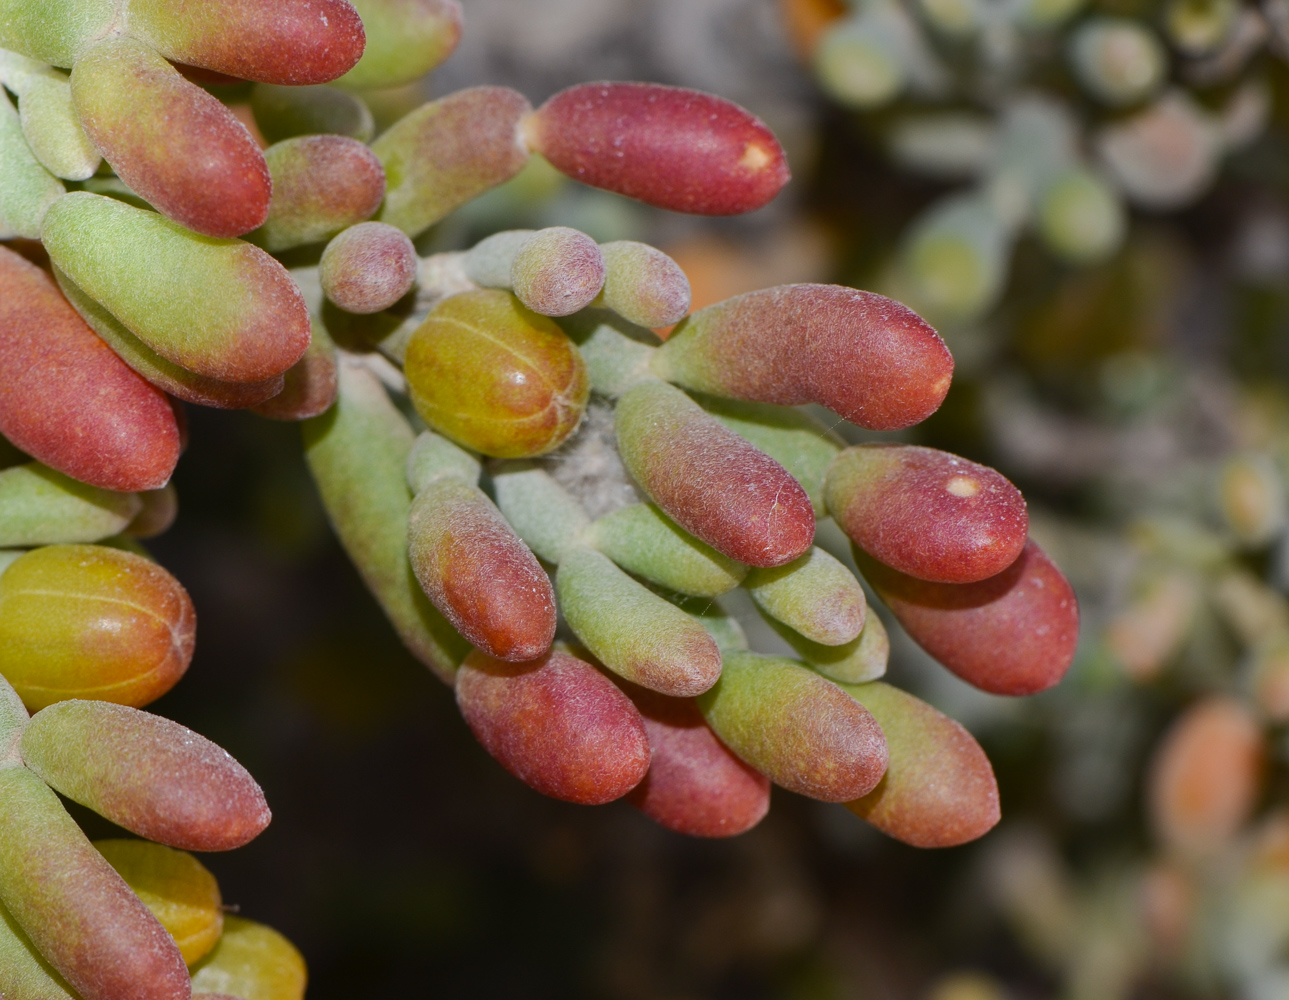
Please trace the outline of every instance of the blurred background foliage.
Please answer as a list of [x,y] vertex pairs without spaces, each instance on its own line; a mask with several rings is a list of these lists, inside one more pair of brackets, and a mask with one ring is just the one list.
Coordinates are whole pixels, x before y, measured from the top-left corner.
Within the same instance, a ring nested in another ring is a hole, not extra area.
[[[905,437],[996,465],[1030,497],[1033,532],[1075,583],[1084,612],[1080,655],[1064,684],[1042,696],[1015,701],[978,693],[937,668],[893,627],[892,678],[962,721],[981,739],[999,774],[1004,822],[976,845],[924,853],[885,839],[844,810],[782,792],[764,824],[734,841],[697,842],[660,830],[624,803],[593,811],[546,800],[506,775],[471,738],[446,690],[404,652],[330,534],[301,459],[295,427],[191,408],[192,446],[175,479],[185,506],[154,552],[189,588],[200,612],[201,640],[189,677],[155,708],[221,743],[262,781],[276,820],[249,848],[208,858],[229,902],[283,930],[309,958],[312,997],[906,1000],[1289,998],[1289,558],[1284,481],[1289,469],[1289,76],[1285,0],[1068,0],[661,0],[465,0],[466,32],[458,53],[429,81],[435,95],[475,83],[508,83],[537,101],[587,78],[645,79],[712,90],[759,113],[783,139],[796,179],[768,209],[728,221],[675,216],[562,180],[540,163],[435,227],[419,249],[460,249],[501,228],[573,225],[599,240],[644,239],[671,253],[690,274],[698,307],[759,286],[796,281],[837,281],[905,296],[937,319],[958,360],[954,386],[941,412]],[[383,93],[374,108],[385,123],[426,97],[419,90]],[[110,834],[103,821],[80,812],[92,837]]]

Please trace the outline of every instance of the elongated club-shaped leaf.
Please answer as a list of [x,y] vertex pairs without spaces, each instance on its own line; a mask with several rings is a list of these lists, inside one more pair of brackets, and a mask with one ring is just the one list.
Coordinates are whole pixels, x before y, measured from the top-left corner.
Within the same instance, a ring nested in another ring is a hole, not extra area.
[[408,546],[412,565],[419,582],[434,605],[468,641],[492,657],[510,661],[527,661],[542,655],[550,646],[556,627],[555,595],[549,579],[533,554],[515,534],[490,499],[477,486],[452,476],[444,476],[427,485],[413,501],[408,522]]
[[460,206],[518,173],[528,159],[528,152],[519,139],[519,124],[532,109],[526,98],[509,88],[484,86],[462,90],[414,110],[381,135],[371,146],[386,170],[388,189],[378,220],[394,225],[413,237]]
[[605,261],[599,246],[589,236],[569,227],[550,227],[533,233],[516,251],[511,263],[510,286],[523,304],[539,314],[556,317],[570,315],[590,304],[599,294],[605,282]]
[[59,792],[140,836],[177,848],[205,851],[229,850],[249,842],[267,826],[271,815],[260,788],[241,765],[214,743],[173,721],[128,707],[99,701],[69,700],[52,705],[36,713],[23,735],[22,752],[26,765]]
[[536,661],[516,665],[473,652],[458,671],[456,689],[458,705],[476,738],[503,767],[535,790],[552,797],[583,804],[600,804],[622,797],[642,780],[650,764],[649,742],[640,715],[628,697],[592,665],[555,649]]
[[91,330],[64,298],[46,272],[0,246],[0,369],[6,373],[0,384],[0,432],[24,452],[82,482],[112,490],[129,491],[159,488],[168,481],[179,456],[179,437],[174,412],[164,395],[134,372]]
[[457,0],[352,0],[361,17],[366,34],[366,47],[360,60],[340,81],[342,85],[359,89],[394,87],[413,82],[445,60],[458,45],[462,28],[462,10]]
[[412,242],[402,231],[384,223],[364,222],[347,228],[329,242],[319,262],[319,280],[327,299],[343,310],[358,314],[374,313],[392,306],[410,290],[417,277],[418,259]]
[[863,683],[876,680],[886,673],[891,641],[879,616],[869,607],[860,636],[846,643],[831,646],[812,641],[778,620],[762,612],[764,619],[793,649],[801,659],[819,673],[834,681],[850,683]]
[[46,959],[85,1000],[188,1000],[191,991],[189,975],[178,947],[146,907],[87,840],[50,789],[25,766],[0,767],[0,900]]
[[210,952],[219,940],[223,927],[223,910],[220,889],[213,875],[190,854],[143,840],[116,839],[95,841],[93,845],[138,896],[176,942],[189,968]]
[[505,463],[492,473],[498,506],[518,535],[540,558],[557,565],[583,544],[582,537],[591,522],[581,504],[551,477],[545,470],[527,462]]
[[0,547],[29,547],[54,543],[94,542],[121,532],[141,510],[142,502],[135,494],[114,492],[82,483],[38,463],[28,463],[0,471]]
[[845,442],[822,423],[806,413],[794,408],[702,395],[695,400],[723,425],[746,439],[781,464],[801,485],[810,497],[817,518],[825,516],[824,483],[829,466],[839,451],[845,447]]
[[[204,238],[159,215],[87,192],[76,192],[62,198],[47,214],[41,236],[54,264],[87,295],[98,302],[138,338],[163,357],[198,374],[224,381],[257,382],[282,374],[305,352],[309,342],[309,315],[302,296],[286,269],[262,250],[241,241]],[[103,246],[112,246],[112,254],[102,253]]]
[[945,583],[970,583],[996,575],[1013,563],[1024,547],[1029,527],[1026,506],[1020,491],[996,470],[936,449],[915,446],[869,444],[845,449],[828,469],[826,493],[829,512],[854,542],[877,560],[916,578]]
[[86,134],[73,107],[69,80],[66,74],[12,52],[0,50],[0,81],[18,96],[20,117],[23,132],[34,155],[50,173],[65,180],[85,180],[93,175],[101,160],[100,154]]
[[800,284],[775,287],[745,294],[695,312],[676,329],[654,358],[655,374],[691,389],[731,398],[785,405],[819,403],[855,424],[877,430],[900,429],[921,422],[938,408],[950,386],[954,360],[938,334],[906,306],[877,294],[834,285]]
[[8,49],[40,61],[62,67],[71,67],[77,55],[109,30],[113,21],[119,17],[119,7],[115,0],[5,0],[0,12],[0,48]]
[[246,1000],[304,1000],[307,972],[303,957],[287,939],[269,927],[231,915],[225,917],[223,935],[213,951],[193,969],[192,986],[195,995],[217,993]]
[[647,776],[627,795],[627,800],[660,825],[684,835],[706,837],[734,836],[746,832],[762,820],[770,806],[770,781],[730,752],[714,735],[692,699],[670,698],[624,682],[624,687],[642,716],[653,756]]
[[727,657],[720,681],[696,701],[704,717],[724,745],[775,783],[799,794],[826,801],[845,802],[861,797],[876,787],[887,767],[887,750],[880,726],[866,709],[833,683],[791,660],[735,652]]
[[276,143],[295,136],[329,134],[345,136],[363,142],[371,141],[375,127],[372,113],[360,98],[338,88],[324,85],[306,86],[283,86],[258,83],[252,91],[251,104],[256,123],[269,143]]
[[128,552],[102,546],[56,545],[32,550],[10,565],[0,577],[0,671],[33,710],[70,698],[89,697],[135,706],[146,704],[168,691],[188,668],[195,642],[195,613],[190,599],[180,583],[156,563]]
[[42,222],[50,206],[64,194],[65,189],[61,182],[42,166],[30,148],[23,133],[19,115],[5,92],[0,87],[0,238],[22,237],[35,240],[40,237]]
[[1078,638],[1079,615],[1077,601],[1070,584],[1037,545],[1030,541],[1012,565],[996,576],[971,584],[943,584],[924,581],[899,573],[854,548],[855,563],[910,636],[934,658],[965,681],[994,694],[1027,695],[1050,688],[1061,680],[1073,659]]
[[736,587],[747,574],[748,567],[724,555],[685,532],[652,504],[634,504],[610,513],[595,522],[587,536],[587,542],[630,572],[676,592],[697,596],[716,597]]
[[158,389],[185,402],[222,409],[239,409],[259,404],[281,393],[285,386],[284,375],[278,375],[256,382],[229,382],[200,375],[160,355],[136,336],[103,306],[78,287],[67,275],[55,267],[54,276],[62,293],[84,321],[113,352],[142,378]]
[[330,238],[345,229],[371,217],[379,207],[385,191],[385,173],[380,163],[370,149],[357,140],[337,135],[307,135],[287,139],[270,147],[264,154],[273,181],[273,197],[263,226],[247,238],[273,253]]
[[633,241],[616,241],[601,245],[605,269],[605,280],[599,303],[631,322],[650,329],[675,324],[687,314],[692,299],[689,280],[677,263],[664,253],[646,244]]
[[334,403],[337,392],[337,354],[335,345],[322,323],[313,319],[310,345],[303,356],[284,374],[282,391],[252,408],[257,415],[277,420],[298,421],[321,415]]
[[867,604],[862,588],[851,572],[839,561],[818,547],[813,547],[805,554],[785,566],[753,569],[743,583],[760,609],[817,644],[838,646],[856,639],[864,626]]
[[744,109],[722,98],[688,89],[645,83],[600,82],[580,84],[553,95],[525,125],[525,136],[531,148],[540,153],[560,171],[577,180],[671,210],[704,215],[732,215],[754,210],[769,202],[791,178],[783,152],[770,129]]
[[8,1000],[77,1000],[71,988],[41,955],[4,906],[0,903],[0,994]]
[[185,227],[210,237],[237,237],[261,225],[268,214],[272,187],[266,160],[248,131],[219,100],[189,81],[147,45],[125,36],[102,40],[79,58],[71,75],[72,100],[86,133],[123,181],[142,198]]
[[414,494],[418,494],[442,477],[454,477],[470,484],[477,483],[482,472],[482,463],[472,454],[433,432],[423,431],[416,439],[408,456],[406,467],[407,481]]
[[306,457],[330,521],[347,553],[410,652],[449,684],[457,666],[469,647],[427,599],[413,573],[407,553],[407,522],[412,498],[405,479],[405,465],[415,435],[393,404],[374,374],[343,358],[339,367],[337,404],[324,414],[303,423]]
[[131,32],[171,60],[211,70],[237,78],[284,85],[324,84],[351,70],[363,53],[365,37],[361,20],[348,0],[223,0],[219,3],[175,3],[171,0],[130,0],[129,21]]
[[613,672],[637,684],[674,697],[693,696],[709,689],[721,673],[720,649],[701,624],[624,573],[605,556],[588,548],[567,554],[556,575],[556,588],[560,607],[571,629],[593,654]]
[[576,347],[554,322],[527,309],[510,293],[498,290],[478,290],[451,296],[438,304],[411,336],[404,363],[413,402],[422,418],[435,430],[470,449],[495,457],[518,458],[548,453],[568,438],[581,421],[590,391],[585,365]]
[[783,467],[735,433],[725,428],[679,390],[655,380],[634,387],[620,398],[614,415],[618,444],[626,468],[655,503],[683,528],[732,559],[754,566],[778,566],[796,559],[808,549],[814,537],[815,515],[808,495]]
[[998,790],[990,761],[974,738],[960,724],[915,697],[883,682],[840,686],[870,711],[883,730],[889,753],[889,765],[881,783],[864,797],[846,804],[850,810],[886,834],[911,845],[926,848],[955,846],[978,838],[996,825],[1000,817]]

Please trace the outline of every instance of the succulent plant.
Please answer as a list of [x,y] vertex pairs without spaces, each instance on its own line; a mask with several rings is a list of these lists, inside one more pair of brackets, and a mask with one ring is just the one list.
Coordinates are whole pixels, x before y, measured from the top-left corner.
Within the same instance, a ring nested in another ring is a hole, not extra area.
[[[648,83],[593,82],[563,90],[535,109],[513,89],[478,86],[424,103],[375,137],[363,90],[413,81],[453,49],[461,12],[447,0],[243,0],[217,7],[133,0],[121,11],[89,2],[2,2],[0,80],[19,102],[0,109],[0,225],[15,248],[0,248],[0,355],[19,376],[0,387],[0,432],[29,458],[0,471],[1,746],[0,891],[14,972],[0,990],[13,1000],[77,993],[85,1000],[216,994],[297,998],[305,985],[299,955],[267,929],[220,916],[218,886],[191,858],[140,843],[89,845],[50,788],[174,849],[225,850],[246,842],[269,821],[253,780],[215,745],[139,708],[175,684],[192,655],[194,615],[185,591],[137,544],[174,518],[168,482],[182,446],[181,401],[301,422],[308,465],[340,541],[408,649],[452,688],[469,729],[506,769],[543,794],[590,805],[625,797],[662,826],[702,837],[742,833],[766,815],[770,783],[848,808],[888,835],[925,848],[967,842],[995,825],[1000,807],[990,762],[964,727],[880,679],[890,644],[849,559],[911,637],[958,675],[986,691],[1022,696],[1056,685],[1074,657],[1079,610],[1067,581],[1029,536],[1024,498],[999,472],[941,451],[896,444],[844,445],[803,406],[876,432],[907,429],[932,415],[949,392],[954,359],[918,314],[886,296],[835,285],[783,284],[690,312],[689,282],[676,261],[645,243],[597,241],[570,227],[497,233],[468,250],[418,256],[415,242],[432,225],[540,157],[571,178],[672,211],[731,216],[765,206],[789,179],[784,153],[766,125],[728,100]],[[800,657],[756,654],[718,599],[738,587]],[[236,84],[267,138],[263,151],[219,94]],[[831,515],[851,542],[826,543],[816,524]]]

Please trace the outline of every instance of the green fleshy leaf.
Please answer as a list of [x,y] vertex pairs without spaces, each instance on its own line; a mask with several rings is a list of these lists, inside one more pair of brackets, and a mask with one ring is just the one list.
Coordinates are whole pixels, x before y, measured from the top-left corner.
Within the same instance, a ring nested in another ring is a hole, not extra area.
[[39,463],[34,462],[0,471],[0,546],[15,547],[61,543],[94,542],[122,531],[142,509],[142,502],[137,494],[115,492],[84,484]]
[[562,487],[543,469],[531,462],[508,462],[493,472],[493,477],[498,507],[522,540],[540,557],[550,563],[558,564],[572,551],[583,544],[581,540],[591,521],[579,502]]
[[744,581],[744,585],[756,603],[765,613],[791,627],[811,641],[828,645],[840,645],[856,639],[863,627],[867,607],[865,595],[858,581],[842,563],[817,546],[813,546],[806,554],[784,566],[753,569]]
[[694,596],[716,597],[738,586],[749,570],[746,566],[723,555],[684,531],[653,504],[635,504],[610,513],[593,524],[588,535],[588,542],[626,570],[669,589]]

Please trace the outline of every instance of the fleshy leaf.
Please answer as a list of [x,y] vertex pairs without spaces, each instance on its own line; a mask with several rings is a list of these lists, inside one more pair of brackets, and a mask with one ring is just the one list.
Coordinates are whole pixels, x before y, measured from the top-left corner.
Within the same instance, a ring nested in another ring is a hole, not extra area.
[[753,569],[743,583],[760,609],[813,642],[830,646],[839,646],[857,639],[864,626],[867,604],[862,588],[851,572],[839,561],[818,547],[814,547],[793,562],[778,567]]
[[754,827],[767,813],[770,803],[770,780],[737,758],[716,738],[692,699],[670,698],[633,685],[623,686],[641,713],[653,755],[649,770],[643,781],[626,796],[629,802],[663,827],[689,836],[710,837],[736,836]]
[[328,299],[341,309],[358,314],[369,314],[389,308],[410,290],[417,277],[418,258],[412,242],[402,231],[383,223],[365,222],[346,229],[328,243],[319,262],[319,280]]
[[748,567],[724,555],[685,532],[652,504],[634,504],[613,512],[595,521],[587,538],[588,542],[620,566],[665,588],[688,595],[716,597],[738,586],[748,572]]
[[741,295],[693,313],[673,333],[654,358],[654,373],[687,388],[724,397],[784,405],[818,403],[859,426],[883,431],[907,427],[924,420],[939,407],[950,387],[954,360],[936,332],[907,307],[883,296],[837,285],[799,284],[774,287]]
[[337,355],[335,346],[324,326],[314,319],[310,344],[304,355],[285,373],[283,391],[252,407],[257,415],[276,420],[299,421],[323,414],[334,403],[337,392]]
[[792,660],[736,652],[727,657],[721,678],[712,689],[697,699],[704,718],[723,743],[750,765],[784,788],[823,801],[846,802],[863,796],[876,787],[887,767],[887,750],[880,726],[866,709],[836,685]]
[[516,295],[525,306],[542,315],[560,317],[575,313],[591,303],[599,294],[605,283],[605,261],[599,246],[589,237],[574,229],[556,226],[536,231],[517,249],[511,264],[510,285]]
[[582,417],[590,392],[585,366],[576,347],[551,320],[525,309],[510,292],[484,289],[455,295],[440,302],[411,336],[404,363],[412,400],[422,418],[436,431],[473,450],[497,457],[517,458],[543,454],[556,448],[574,431]]
[[647,83],[598,82],[577,85],[553,95],[524,126],[528,145],[571,178],[667,209],[701,215],[731,215],[751,211],[768,203],[791,178],[780,144],[764,124],[741,107],[719,97],[692,90]]
[[529,661],[545,653],[554,637],[556,622],[555,596],[549,579],[533,554],[516,535],[489,498],[477,486],[452,476],[444,476],[424,487],[413,501],[408,522],[409,556],[418,580],[433,604],[468,641],[490,656],[507,661]]
[[414,110],[382,134],[371,146],[386,170],[388,189],[378,220],[397,226],[413,238],[455,209],[517,174],[529,157],[519,138],[519,124],[532,109],[524,95],[504,87],[482,86],[457,92]]
[[674,697],[694,696],[710,688],[722,671],[720,650],[704,628],[689,616],[627,575],[603,554],[584,548],[565,555],[555,579],[560,608],[573,632],[606,667],[631,682]]
[[844,644],[831,646],[811,641],[795,630],[765,614],[765,620],[794,650],[800,658],[817,672],[837,682],[862,683],[873,681],[883,676],[886,672],[890,649],[890,641],[884,625],[878,615],[870,607],[865,617],[863,629],[858,637]]
[[462,10],[457,0],[352,0],[361,17],[366,34],[366,47],[359,62],[339,81],[342,85],[358,89],[395,87],[415,81],[445,60],[456,48],[462,32]]
[[654,502],[684,529],[729,557],[752,566],[777,566],[791,561],[807,551],[813,539],[815,519],[809,496],[782,466],[712,418],[681,391],[654,380],[632,388],[619,399],[615,413],[618,446],[627,469]]
[[371,141],[375,128],[372,113],[361,99],[335,87],[323,85],[307,86],[281,86],[269,84],[258,84],[252,89],[251,104],[256,123],[270,144],[298,136],[327,134],[345,136],[361,142]]
[[978,743],[964,727],[913,696],[886,683],[840,686],[870,711],[882,728],[889,752],[889,765],[881,783],[865,797],[846,803],[847,808],[889,836],[914,846],[925,848],[956,846],[978,838],[996,825],[1000,817],[998,789],[991,764]]
[[664,253],[646,244],[633,241],[616,241],[601,245],[605,271],[603,290],[598,304],[610,309],[630,322],[646,328],[664,327],[678,322],[688,313],[691,301],[691,290],[687,276],[675,261]]
[[142,502],[135,494],[115,492],[87,485],[38,463],[27,463],[0,471],[0,547],[29,547],[54,543],[94,542],[121,532],[141,510]]
[[996,470],[936,449],[907,445],[868,444],[849,448],[838,455],[828,471],[825,491],[829,512],[851,539],[872,557],[904,573],[925,580],[946,583],[972,583],[1003,572],[1020,554],[1027,539],[1028,519],[1025,501],[1019,490]]
[[304,1000],[307,972],[304,960],[297,949],[283,936],[269,927],[230,915],[225,917],[223,934],[213,951],[194,968],[192,978],[194,997],[203,993],[218,993],[247,1000]]
[[25,764],[56,790],[128,830],[150,840],[186,850],[228,851],[249,842],[267,827],[271,815],[260,788],[247,771],[222,748],[176,722],[125,706],[98,701],[68,700],[38,711],[25,731],[21,748]]
[[600,804],[622,797],[643,779],[650,762],[649,742],[640,715],[626,695],[592,665],[555,649],[536,661],[518,664],[493,659],[479,652],[472,653],[458,671],[456,687],[458,705],[476,738],[505,769],[544,795],[583,804]]
[[910,636],[934,658],[965,681],[994,694],[1027,695],[1050,688],[1061,680],[1073,659],[1078,638],[1079,614],[1077,601],[1069,583],[1037,545],[1030,541],[1015,562],[999,575],[971,584],[947,584],[927,582],[899,573],[854,548],[855,563]]
[[6,239],[15,236],[31,239],[40,238],[42,221],[51,205],[64,195],[65,189],[61,182],[43,167],[32,152],[23,133],[19,115],[5,92],[0,87],[0,238]]
[[[54,264],[89,297],[98,302],[150,348],[171,361],[201,375],[222,381],[257,382],[282,374],[304,354],[309,342],[309,317],[303,298],[286,269],[262,250],[241,241],[204,238],[159,215],[89,192],[75,192],[59,200],[47,215],[41,236]],[[112,254],[103,254],[103,246],[112,246]]]
[[174,413],[164,395],[131,370],[85,323],[64,298],[46,272],[0,246],[0,369],[6,373],[0,384],[0,433],[34,458],[81,481],[112,490],[131,491],[158,488],[168,481],[178,459],[179,436]]
[[77,114],[90,139],[126,185],[162,213],[191,230],[211,237],[237,237],[258,227],[267,217],[272,186],[266,162],[250,133],[218,99],[187,80],[154,50],[130,37],[108,37],[79,57],[71,75],[71,91]]
[[90,843],[49,788],[24,766],[0,767],[0,901],[47,960],[85,1000],[189,1000],[190,979],[178,947],[145,906]]

